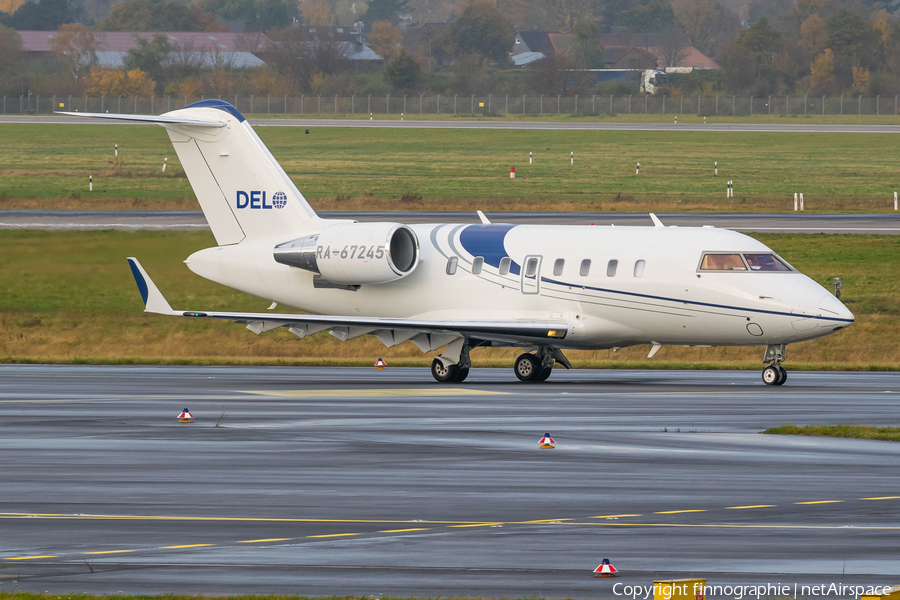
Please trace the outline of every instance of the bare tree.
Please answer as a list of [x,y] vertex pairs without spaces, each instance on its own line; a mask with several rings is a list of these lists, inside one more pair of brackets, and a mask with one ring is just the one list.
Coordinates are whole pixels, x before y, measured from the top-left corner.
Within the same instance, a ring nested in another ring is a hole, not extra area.
[[692,46],[690,39],[682,30],[676,27],[668,27],[658,34],[659,45],[655,50],[656,54],[666,67],[674,67],[679,66],[681,62],[689,56],[691,52]]
[[269,62],[276,71],[298,83],[301,89],[309,89],[310,82],[314,74],[329,75],[340,73],[349,69],[352,50],[352,43],[337,40],[335,36],[329,32],[311,35],[293,27],[287,27],[269,34],[273,42],[268,51]]
[[95,38],[93,32],[81,23],[61,24],[56,36],[50,39],[51,50],[66,64],[76,82],[80,74],[90,69],[90,67],[97,64],[97,51],[102,45]]

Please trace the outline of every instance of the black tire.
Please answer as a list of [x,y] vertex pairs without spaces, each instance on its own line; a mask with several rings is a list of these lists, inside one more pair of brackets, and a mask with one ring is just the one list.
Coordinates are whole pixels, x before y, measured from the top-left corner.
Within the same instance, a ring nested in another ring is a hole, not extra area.
[[434,379],[440,383],[453,382],[458,374],[459,369],[457,365],[451,365],[445,368],[443,362],[436,358],[432,361],[431,370]]
[[458,383],[463,382],[467,377],[469,373],[469,368],[459,368],[457,365],[457,371],[456,375],[452,381]]
[[780,375],[780,377],[778,381],[775,385],[781,386],[782,384],[783,386],[786,381],[788,376],[787,372],[784,368],[779,365],[777,368],[778,368]]
[[542,370],[534,354],[526,353],[519,356],[514,363],[514,370],[517,377],[520,381],[536,381]]
[[547,380],[551,374],[553,369],[552,365],[544,369],[543,369],[535,380],[535,381],[542,382]]
[[764,368],[762,372],[762,378],[763,382],[767,385],[778,385],[778,381],[781,379],[781,374],[779,370],[776,366],[771,365]]

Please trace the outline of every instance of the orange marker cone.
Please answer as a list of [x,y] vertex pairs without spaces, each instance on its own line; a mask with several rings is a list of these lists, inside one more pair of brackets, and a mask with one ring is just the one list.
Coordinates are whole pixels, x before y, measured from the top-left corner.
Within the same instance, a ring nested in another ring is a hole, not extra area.
[[612,565],[610,563],[609,559],[604,558],[601,563],[593,572],[596,574],[595,577],[615,577],[617,573],[617,569]]
[[555,442],[549,433],[545,433],[543,437],[540,439],[539,444],[540,444],[539,448],[544,449],[553,449]]
[[382,358],[378,358],[375,364],[374,365],[377,369],[381,369],[386,368],[387,364]]
[[178,423],[189,423],[193,422],[193,416],[186,407],[178,417]]

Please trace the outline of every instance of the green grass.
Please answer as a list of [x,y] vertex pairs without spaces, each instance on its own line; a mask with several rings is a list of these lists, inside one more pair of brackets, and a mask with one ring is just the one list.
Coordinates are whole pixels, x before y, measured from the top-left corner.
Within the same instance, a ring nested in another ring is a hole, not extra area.
[[[431,361],[409,342],[388,350],[370,335],[343,344],[325,332],[302,340],[281,329],[258,336],[235,324],[146,315],[124,257],[137,255],[175,308],[264,312],[269,303],[207,281],[191,273],[182,262],[193,251],[216,244],[209,232],[55,232],[0,230],[0,362],[50,362],[188,364],[370,364],[381,355],[393,366],[425,366]],[[896,275],[900,270],[900,236],[818,235],[765,234],[756,236],[809,276],[828,287],[833,276],[844,276],[844,300],[857,316],[857,322],[846,330],[819,340],[792,345],[787,349],[790,369],[897,369],[900,364],[900,287]],[[615,368],[761,368],[761,348],[694,348],[664,347],[653,360],[646,360],[647,346],[613,351],[584,351],[568,353],[575,366]],[[473,351],[473,360],[477,366],[509,366],[516,350],[498,348]]]
[[768,434],[847,438],[875,440],[896,441],[900,442],[900,427],[883,427],[852,425],[816,425],[800,426],[787,424],[779,427],[766,429],[763,433]]
[[[314,207],[321,209],[362,209],[596,211],[654,211],[791,212],[793,192],[804,192],[808,212],[890,211],[892,194],[900,177],[900,166],[894,158],[900,150],[900,137],[884,134],[829,134],[579,131],[350,129],[342,128],[293,128],[259,127],[257,132]],[[0,154],[0,208],[108,208],[113,206],[166,209],[192,207],[193,194],[163,129],[157,127],[0,124],[4,147]],[[724,198],[727,180],[734,180],[735,199]],[[164,157],[169,157],[168,177],[159,177]],[[94,192],[88,192],[87,177],[94,174]],[[119,164],[113,158],[113,144],[119,143]],[[713,177],[712,161],[719,161],[719,177]],[[517,179],[509,180],[509,168],[515,166]],[[569,152],[575,151],[575,166],[569,164]],[[641,162],[641,176],[635,176],[635,163]],[[534,164],[528,165],[528,151],[534,152]]]

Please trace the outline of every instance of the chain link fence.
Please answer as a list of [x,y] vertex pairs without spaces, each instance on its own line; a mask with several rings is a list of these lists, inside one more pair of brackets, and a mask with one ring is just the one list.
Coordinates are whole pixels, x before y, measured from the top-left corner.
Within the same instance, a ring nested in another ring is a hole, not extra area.
[[[407,95],[354,95],[350,96],[322,95],[281,96],[263,95],[221,97],[245,114],[310,115],[431,115],[572,115],[587,116],[636,114],[659,115],[738,116],[757,115],[898,115],[898,97],[826,96],[725,96],[674,97],[641,95],[617,96],[583,95],[568,96],[552,95]],[[2,96],[2,114],[49,114],[55,111],[68,111],[135,114],[160,114],[199,101],[203,97],[158,96],[154,97],[131,96]]]

